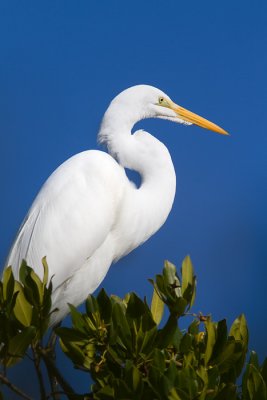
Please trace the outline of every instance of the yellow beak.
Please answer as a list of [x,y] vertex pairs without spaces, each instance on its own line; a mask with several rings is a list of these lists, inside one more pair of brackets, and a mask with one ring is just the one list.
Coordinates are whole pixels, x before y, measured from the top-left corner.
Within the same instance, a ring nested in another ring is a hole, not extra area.
[[198,115],[176,104],[172,102],[169,107],[177,114],[177,116],[183,120],[199,126],[206,129],[225,135],[230,135],[226,131],[217,125]]

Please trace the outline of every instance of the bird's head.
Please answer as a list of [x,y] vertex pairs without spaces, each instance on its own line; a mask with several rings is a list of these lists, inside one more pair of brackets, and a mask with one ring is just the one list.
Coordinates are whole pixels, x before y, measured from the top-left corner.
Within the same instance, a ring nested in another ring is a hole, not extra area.
[[170,98],[170,97],[160,90],[154,87],[147,85],[138,85],[129,88],[120,93],[112,102],[111,105],[118,106],[122,112],[132,118],[134,122],[146,118],[160,118],[169,120],[178,123],[188,125],[194,124],[206,129],[222,134],[229,135],[226,131],[217,125],[198,115],[174,103]]

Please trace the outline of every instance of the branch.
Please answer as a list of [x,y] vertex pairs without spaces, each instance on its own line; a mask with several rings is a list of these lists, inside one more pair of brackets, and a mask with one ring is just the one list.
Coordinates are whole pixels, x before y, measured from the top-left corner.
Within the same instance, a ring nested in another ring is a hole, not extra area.
[[40,347],[39,351],[42,358],[46,366],[48,372],[50,376],[54,376],[64,391],[66,396],[70,399],[71,399],[73,395],[77,395],[76,394],[74,390],[70,385],[63,377],[60,372],[51,358],[47,353],[45,349],[41,348]]
[[17,387],[8,380],[7,377],[6,377],[0,373],[0,381],[7,386],[14,392],[21,397],[27,400],[32,400],[32,398],[30,397]]
[[45,386],[44,383],[42,374],[40,368],[40,358],[36,350],[32,345],[33,359],[34,364],[38,379],[39,385],[40,390],[41,400],[45,400],[46,398]]

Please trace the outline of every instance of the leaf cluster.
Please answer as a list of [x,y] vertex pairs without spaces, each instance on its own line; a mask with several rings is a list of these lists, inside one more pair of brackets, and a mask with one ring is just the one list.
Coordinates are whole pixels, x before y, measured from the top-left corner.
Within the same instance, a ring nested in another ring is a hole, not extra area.
[[[86,313],[80,313],[71,305],[72,328],[58,328],[56,332],[60,338],[61,347],[67,356],[71,359],[75,366],[89,372],[95,382],[92,387],[94,399],[100,400],[121,399],[135,399],[208,400],[267,399],[266,390],[267,364],[259,365],[256,354],[252,353],[244,374],[241,388],[236,384],[245,364],[248,347],[248,329],[244,315],[239,316],[228,331],[225,319],[215,323],[210,316],[195,315],[186,332],[179,328],[179,318],[186,317],[195,300],[196,280],[190,258],[186,257],[182,264],[180,279],[173,264],[166,261],[162,273],[150,282],[155,286],[151,306],[148,305],[146,299],[142,300],[134,293],[127,294],[124,299],[113,296],[109,297],[102,288],[97,297],[90,295],[86,301]],[[164,309],[167,308],[168,316],[162,324]]]
[[36,345],[43,336],[48,327],[50,315],[51,303],[52,283],[48,281],[48,266],[44,257],[43,262],[44,273],[42,281],[31,267],[29,267],[23,260],[20,270],[20,281],[15,280],[12,270],[10,266],[4,270],[2,281],[0,281],[0,360],[2,365],[6,368],[14,365],[24,357],[28,347]]
[[[23,398],[30,398],[8,381],[6,371],[27,355],[28,347],[32,348],[33,360],[39,382],[41,399],[52,398],[57,400],[62,392],[70,399],[123,400],[129,399],[152,400],[267,400],[267,360],[260,366],[256,352],[251,352],[247,363],[248,345],[248,330],[245,315],[240,315],[228,330],[225,319],[218,322],[213,321],[210,315],[194,314],[190,311],[196,297],[196,279],[190,257],[185,257],[179,275],[173,263],[166,261],[162,272],[150,281],[154,288],[151,304],[134,293],[127,294],[123,299],[113,295],[109,297],[103,288],[96,296],[90,294],[86,300],[86,313],[81,313],[73,305],[69,304],[72,321],[72,327],[59,327],[54,330],[54,335],[59,338],[61,349],[72,362],[75,368],[88,372],[94,380],[89,394],[77,394],[65,380],[56,365],[54,349],[49,340],[45,347],[42,343],[49,324],[51,309],[52,280],[48,281],[48,266],[43,258],[44,273],[42,280],[24,261],[21,266],[19,281],[15,280],[10,266],[5,270],[0,286],[0,360],[4,373],[0,375],[0,381]],[[50,393],[45,386],[39,362],[44,362],[50,382]],[[180,328],[182,318],[190,319],[186,331]]]

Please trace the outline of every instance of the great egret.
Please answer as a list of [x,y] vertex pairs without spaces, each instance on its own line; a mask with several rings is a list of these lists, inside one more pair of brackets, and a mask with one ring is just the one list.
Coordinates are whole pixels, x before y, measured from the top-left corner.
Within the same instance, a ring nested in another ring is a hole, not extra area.
[[[7,260],[7,265],[11,265],[15,276],[18,280],[19,270],[22,259],[26,259],[28,264],[42,277],[43,271],[41,260],[46,255],[50,274],[53,278],[52,304],[60,310],[52,314],[51,325],[60,321],[69,311],[67,303],[71,303],[76,306],[83,302],[89,293],[94,292],[104,278],[111,264],[130,252],[154,234],[164,223],[171,209],[175,195],[176,179],[174,167],[169,153],[165,145],[147,132],[141,130],[131,133],[134,123],[146,118],[161,118],[187,125],[195,124],[222,134],[228,134],[222,128],[191,112],[175,104],[167,95],[157,88],[146,85],[139,85],[127,89],[114,98],[104,115],[98,136],[99,142],[107,145],[108,152],[89,150],[75,155],[58,167],[45,183],[33,203],[18,233]],[[124,168],[135,170],[141,175],[142,182],[139,189],[128,179]]]

